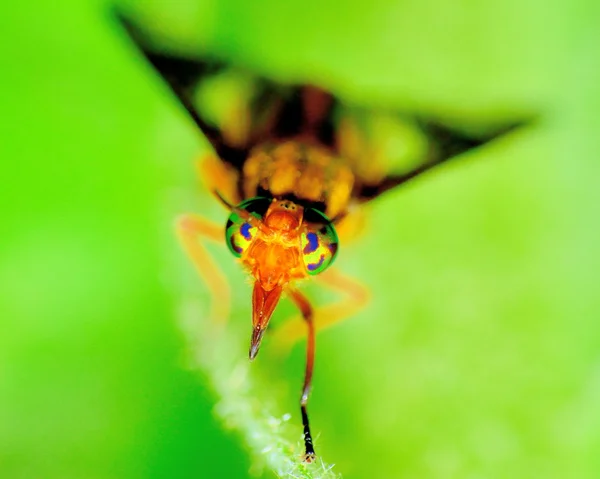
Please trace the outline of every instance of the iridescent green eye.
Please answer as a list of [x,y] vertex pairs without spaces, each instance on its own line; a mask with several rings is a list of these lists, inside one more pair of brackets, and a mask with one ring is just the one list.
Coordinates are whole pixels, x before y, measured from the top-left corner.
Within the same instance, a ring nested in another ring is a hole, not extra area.
[[303,261],[309,275],[316,275],[322,272],[332,264],[337,254],[338,248],[338,238],[334,227],[330,220],[321,212],[312,208],[306,208],[304,216],[304,220],[307,224],[306,230],[301,234]]
[[[225,240],[227,245],[234,256],[239,257],[247,250],[255,237],[258,228],[253,226],[238,214],[234,210],[229,217],[225,229]],[[253,216],[261,220],[265,215],[272,201],[270,198],[256,197],[244,201],[237,206],[237,209],[245,210]]]

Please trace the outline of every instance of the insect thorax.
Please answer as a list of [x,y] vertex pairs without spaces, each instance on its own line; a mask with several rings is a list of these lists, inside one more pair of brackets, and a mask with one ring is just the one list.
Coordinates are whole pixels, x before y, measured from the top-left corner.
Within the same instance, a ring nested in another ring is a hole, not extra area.
[[253,149],[243,167],[243,191],[246,198],[257,196],[266,191],[274,197],[291,197],[299,202],[314,205],[321,205],[320,209],[331,219],[345,211],[351,198],[354,181],[353,173],[344,160],[334,155],[327,149],[320,146],[299,141],[290,140],[282,142],[261,144]]

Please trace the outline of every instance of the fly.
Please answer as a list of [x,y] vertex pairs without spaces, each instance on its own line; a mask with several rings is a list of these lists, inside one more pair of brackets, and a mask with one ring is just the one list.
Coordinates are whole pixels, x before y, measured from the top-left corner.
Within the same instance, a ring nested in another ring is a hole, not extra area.
[[[483,136],[468,135],[439,122],[414,115],[405,117],[420,129],[428,144],[417,165],[401,173],[366,175],[364,165],[375,159],[365,158],[356,128],[349,128],[343,117],[344,105],[331,93],[311,85],[283,85],[254,75],[252,97],[226,122],[216,125],[197,106],[196,93],[206,81],[231,68],[221,61],[204,61],[168,53],[154,47],[145,32],[121,14],[119,19],[138,48],[168,84],[176,97],[211,145],[215,154],[204,161],[201,171],[216,197],[230,212],[224,228],[194,214],[183,215],[178,221],[177,234],[185,250],[212,293],[214,320],[226,320],[228,313],[228,286],[199,239],[207,239],[225,243],[232,254],[253,279],[251,330],[249,359],[255,359],[272,315],[282,295],[287,295],[299,310],[304,324],[291,324],[283,329],[292,340],[300,336],[303,325],[307,332],[306,364],[300,402],[304,432],[305,460],[310,463],[315,456],[307,409],[314,364],[316,331],[351,316],[367,304],[370,293],[359,282],[332,268],[340,249],[337,229],[343,230],[360,206],[458,155],[485,144],[512,130],[524,122],[511,122]],[[299,282],[314,278],[346,295],[342,302],[315,310],[306,295],[296,288]]]

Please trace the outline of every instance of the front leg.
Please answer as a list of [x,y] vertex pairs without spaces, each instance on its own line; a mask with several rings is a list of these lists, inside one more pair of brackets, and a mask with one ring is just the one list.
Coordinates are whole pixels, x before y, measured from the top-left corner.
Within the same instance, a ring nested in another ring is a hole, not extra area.
[[225,276],[201,242],[202,238],[217,242],[224,243],[224,232],[223,225],[218,225],[197,215],[187,214],[178,218],[176,224],[176,233],[183,248],[191,260],[197,272],[208,288],[212,297],[210,317],[212,322],[216,325],[224,325],[228,319],[230,310],[231,298],[231,290]]

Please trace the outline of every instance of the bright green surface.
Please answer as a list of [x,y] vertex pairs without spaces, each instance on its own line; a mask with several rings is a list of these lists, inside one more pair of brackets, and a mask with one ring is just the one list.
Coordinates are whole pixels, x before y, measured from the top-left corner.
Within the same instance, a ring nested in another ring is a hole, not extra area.
[[[600,395],[598,361],[600,350],[598,275],[600,260],[598,131],[600,127],[599,7],[579,1],[549,7],[547,2],[395,2],[381,0],[364,9],[324,7],[322,2],[218,2],[218,6],[154,1],[146,18],[186,39],[189,35],[273,76],[318,81],[365,105],[418,106],[434,112],[469,112],[469,118],[496,118],[524,105],[545,112],[540,124],[380,199],[369,210],[369,231],[352,245],[343,245],[336,265],[363,280],[373,291],[373,304],[357,317],[321,335],[311,412],[320,452],[346,478],[594,478],[600,476]],[[191,289],[185,294],[207,299],[172,238],[172,218],[176,211],[194,210],[225,222],[226,213],[203,192],[194,195],[193,160],[205,145],[149,69],[135,62],[135,53],[109,19],[101,3],[70,1],[7,6],[0,17],[2,214],[0,266],[0,478],[246,477],[250,461],[235,435],[222,431],[211,415],[213,398],[202,374],[187,370],[187,343],[180,331],[182,283]],[[296,404],[303,354],[301,344],[282,362],[267,340],[252,370],[260,387],[250,392],[259,402],[273,395],[279,412],[292,412],[288,441],[295,442],[299,431]],[[249,325],[249,290],[224,248],[216,254],[237,287],[230,330],[240,345],[222,351],[231,361],[245,360]],[[330,294],[310,289],[318,299],[328,300]],[[200,336],[200,349],[211,342]],[[278,318],[292,309],[284,304]],[[216,375],[221,363],[207,372]]]

